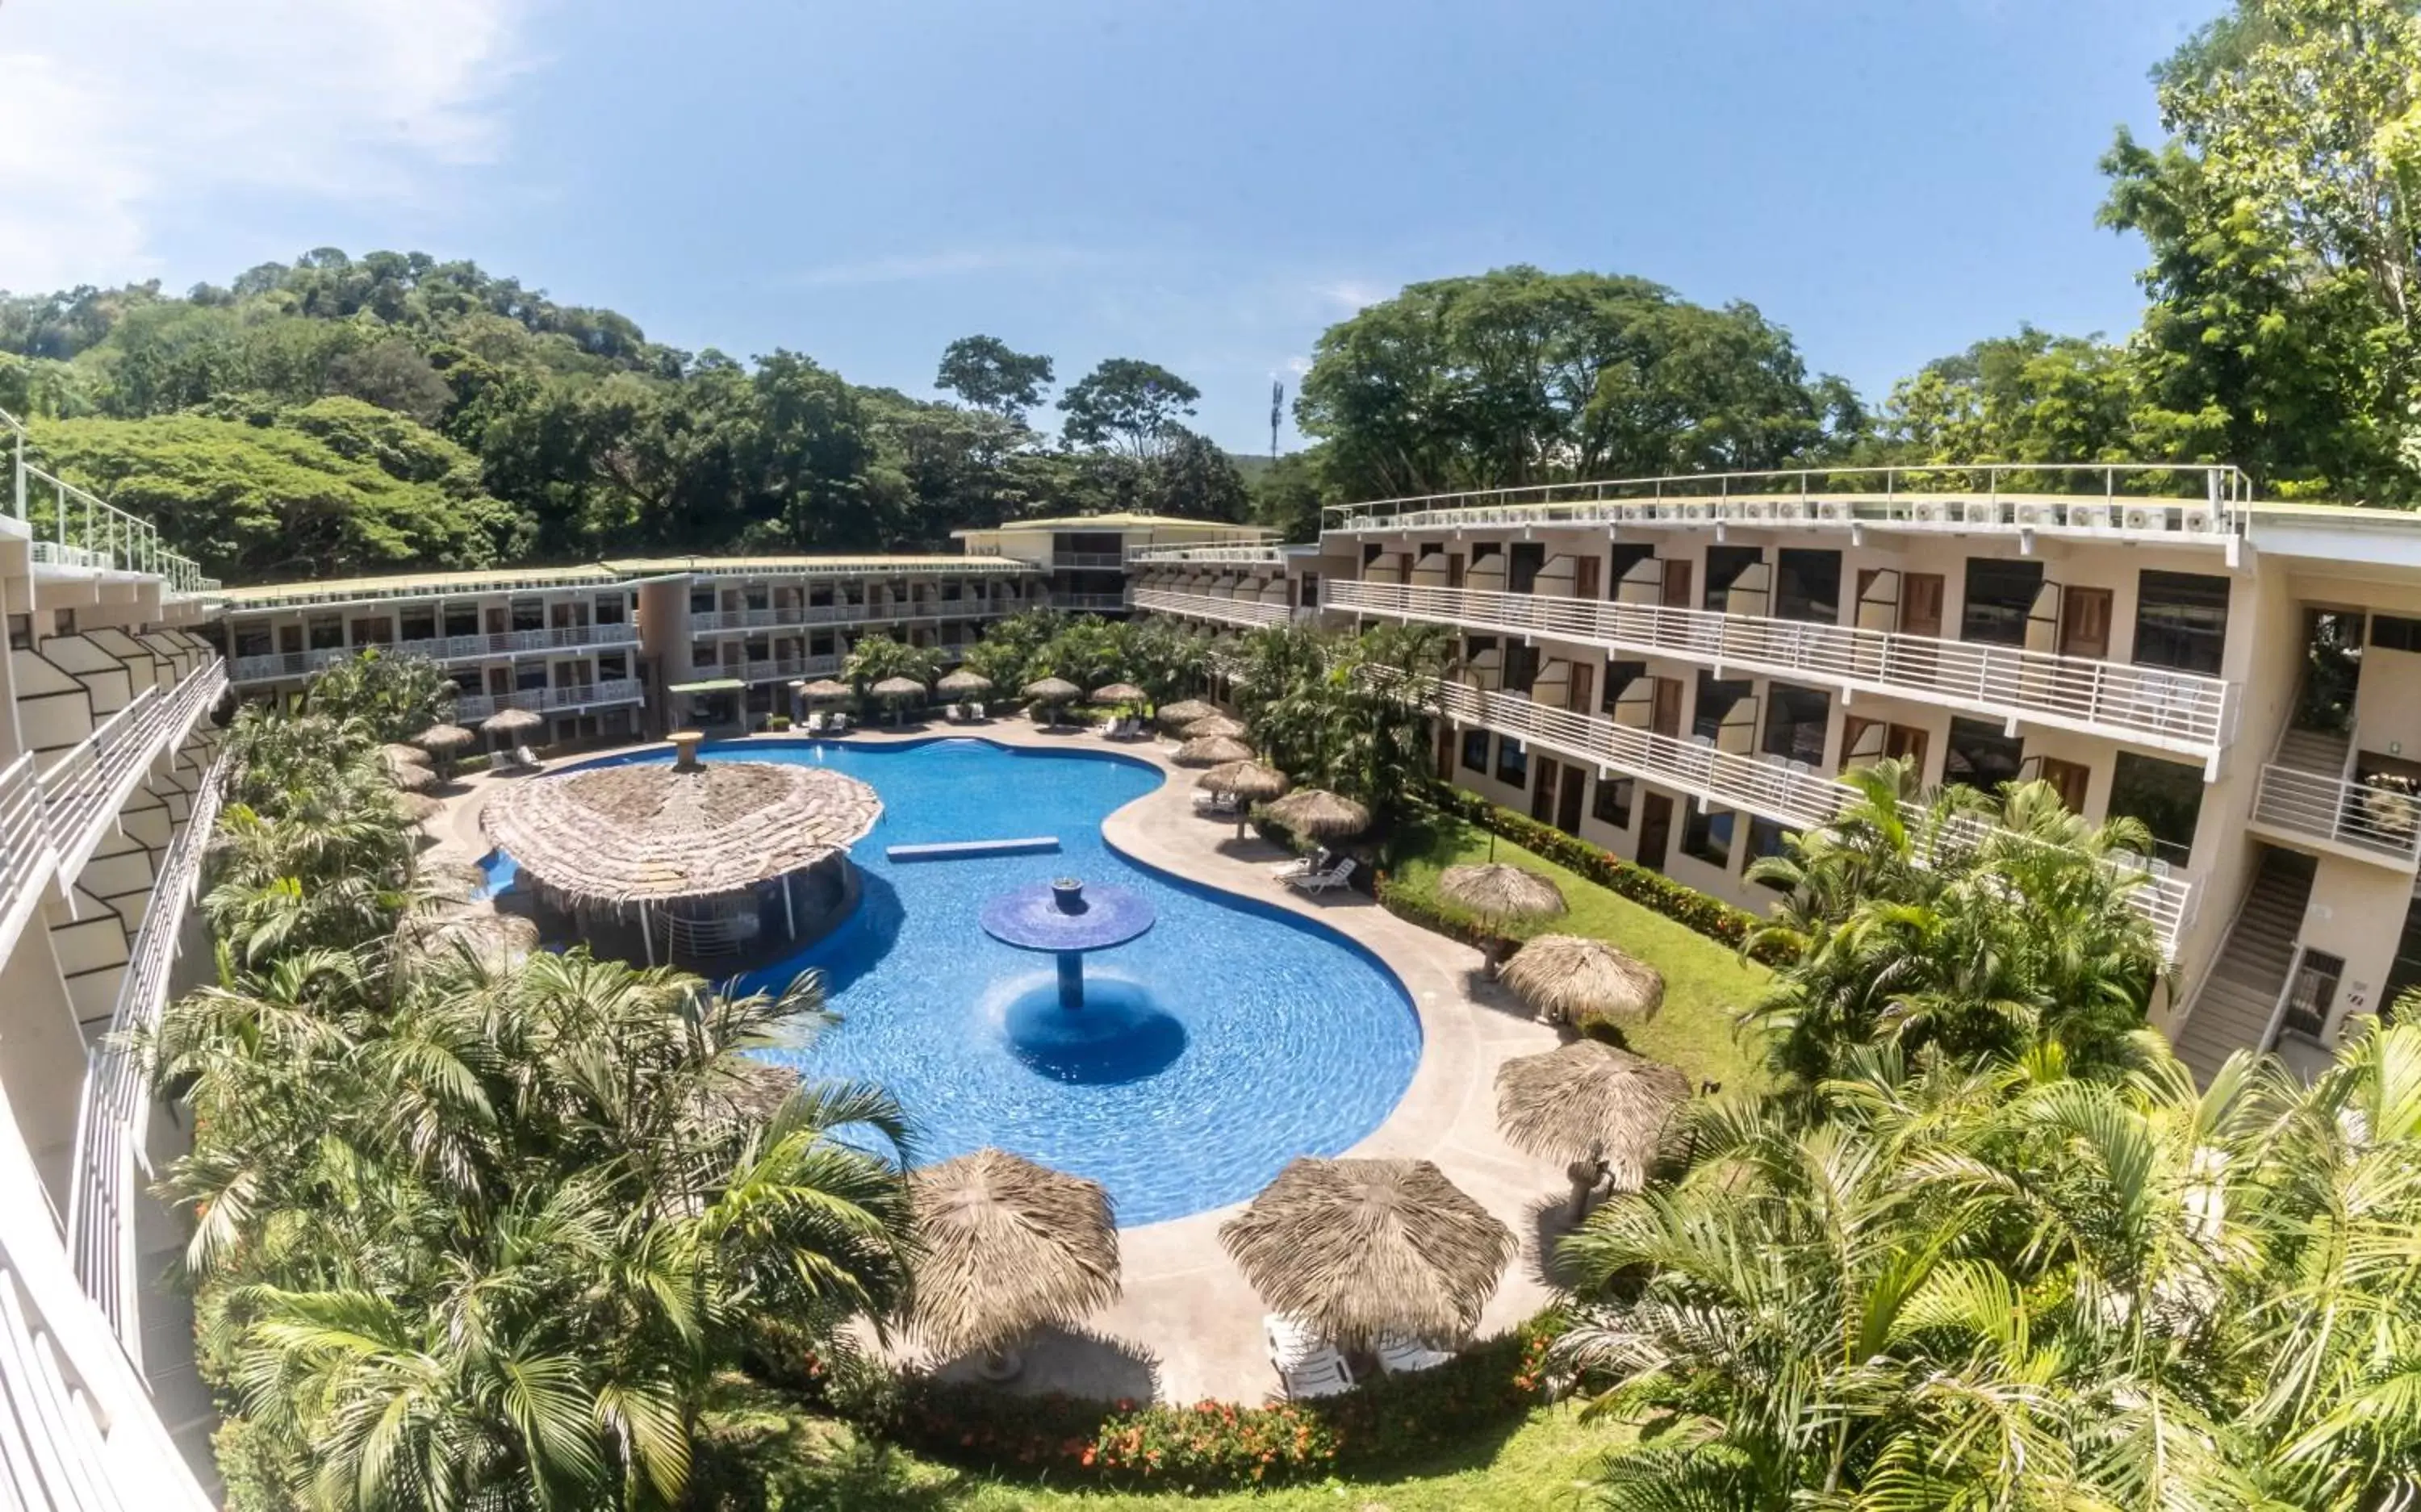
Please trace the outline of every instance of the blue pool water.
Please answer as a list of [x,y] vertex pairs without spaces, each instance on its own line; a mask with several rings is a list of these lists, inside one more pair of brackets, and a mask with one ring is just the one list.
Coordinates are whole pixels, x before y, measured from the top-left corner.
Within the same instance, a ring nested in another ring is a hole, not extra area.
[[[1101,818],[1162,781],[1155,768],[1103,753],[1012,751],[972,740],[873,748],[796,741],[705,750],[705,757],[826,764],[871,785],[885,803],[882,820],[852,851],[865,883],[859,910],[829,937],[741,985],[773,988],[807,967],[820,968],[842,1024],[793,1058],[809,1076],[872,1079],[891,1089],[911,1115],[918,1161],[939,1161],[991,1144],[1104,1183],[1123,1225],[1167,1220],[1249,1198],[1297,1154],[1338,1155],[1378,1127],[1407,1088],[1421,1052],[1417,1019],[1399,982],[1362,948],[1321,925],[1129,862],[1103,843]],[[1065,875],[1135,891],[1157,910],[1154,927],[1134,942],[1086,958],[1086,1006],[1072,1018],[1057,1006],[1053,957],[1017,950],[985,936],[976,920],[983,904],[999,893]],[[891,863],[888,845],[1056,834],[1061,853]]]

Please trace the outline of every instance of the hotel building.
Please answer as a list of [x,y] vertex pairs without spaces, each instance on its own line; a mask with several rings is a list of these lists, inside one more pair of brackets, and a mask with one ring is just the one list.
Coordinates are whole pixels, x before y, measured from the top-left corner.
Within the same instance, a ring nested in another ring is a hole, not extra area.
[[1443,686],[1439,771],[1455,783],[1709,894],[1760,912],[1773,896],[1744,878],[1747,864],[1839,809],[1843,770],[1890,755],[1914,762],[1929,784],[2043,779],[2087,819],[2132,815],[2151,833],[2135,902],[2150,915],[2176,974],[2155,1020],[2200,1074],[2248,1044],[2310,1062],[2334,1044],[2348,1016],[2377,1011],[2421,979],[2421,516],[2257,502],[2232,469],[2093,469],[2057,480],[2085,493],[2026,494],[2057,470],[1981,470],[1946,491],[1942,475],[1818,473],[1610,482],[1378,503],[1331,510],[1317,547],[1145,552],[1136,560],[1136,607],[1242,629],[1311,615],[1335,627],[1386,619],[1432,624],[1453,634],[1457,669]]
[[968,556],[1021,560],[1048,574],[1046,585],[1053,606],[1070,613],[1123,614],[1132,606],[1129,599],[1131,566],[1145,553],[1176,550],[1272,546],[1277,536],[1265,528],[1144,514],[1119,513],[1018,521],[995,527],[953,531]]

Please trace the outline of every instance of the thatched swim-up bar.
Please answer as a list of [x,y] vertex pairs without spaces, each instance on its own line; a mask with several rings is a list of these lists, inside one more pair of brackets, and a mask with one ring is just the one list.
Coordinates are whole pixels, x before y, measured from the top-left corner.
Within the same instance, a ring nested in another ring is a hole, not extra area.
[[830,769],[762,762],[629,763],[537,778],[496,796],[480,816],[486,839],[515,860],[548,934],[574,934],[601,952],[649,963],[732,965],[730,958],[758,956],[819,933],[845,913],[855,889],[848,848],[869,832],[882,811],[880,799],[868,786]]

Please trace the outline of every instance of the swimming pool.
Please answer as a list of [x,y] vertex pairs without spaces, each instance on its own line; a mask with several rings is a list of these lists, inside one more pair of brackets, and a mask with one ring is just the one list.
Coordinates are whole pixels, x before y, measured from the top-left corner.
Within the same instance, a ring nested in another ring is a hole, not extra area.
[[[990,1144],[1103,1183],[1126,1226],[1168,1220],[1249,1198],[1297,1154],[1338,1155],[1381,1124],[1408,1087],[1422,1051],[1416,1016],[1400,982],[1365,949],[1319,923],[1132,863],[1103,842],[1101,818],[1161,783],[1158,769],[1105,752],[1014,750],[967,739],[879,746],[763,740],[704,749],[703,757],[827,764],[877,788],[884,817],[852,852],[865,882],[859,909],[827,939],[742,981],[743,988],[776,987],[810,966],[824,972],[829,1004],[844,1021],[793,1059],[808,1076],[867,1079],[886,1085],[910,1113],[918,1161],[940,1161]],[[1053,961],[987,938],[976,916],[993,896],[1063,875],[1131,889],[1158,910],[1153,928],[1131,943],[1087,958],[1086,1022],[1059,1018]],[[1056,834],[1060,853],[892,863],[887,846]],[[1108,1025],[1124,1032],[1096,1040],[1086,1031]],[[509,882],[500,857],[490,876]]]

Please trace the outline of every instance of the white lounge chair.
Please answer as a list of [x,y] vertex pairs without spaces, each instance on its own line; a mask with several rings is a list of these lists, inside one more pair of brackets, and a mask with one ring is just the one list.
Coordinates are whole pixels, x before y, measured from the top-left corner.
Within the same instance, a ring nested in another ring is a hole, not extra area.
[[1333,1345],[1313,1335],[1300,1321],[1287,1315],[1265,1315],[1264,1330],[1273,1366],[1279,1377],[1285,1394],[1290,1400],[1336,1395],[1351,1390],[1355,1384],[1350,1366]]
[[970,722],[984,722],[987,717],[984,705],[979,702],[969,702],[964,706]]
[[512,762],[522,769],[533,771],[538,770],[541,764],[531,746],[524,744],[514,748],[511,756]]
[[802,726],[805,732],[811,735],[819,735],[825,731],[827,724],[827,717],[822,711],[815,711],[806,715]]
[[1333,865],[1333,856],[1326,847],[1318,847],[1308,855],[1296,858],[1273,867],[1271,871],[1273,878],[1281,880],[1326,870]]
[[1238,797],[1232,792],[1214,793],[1203,791],[1195,791],[1193,801],[1195,811],[1200,814],[1231,816],[1238,810]]
[[1432,1369],[1453,1359],[1453,1352],[1430,1348],[1414,1339],[1390,1336],[1379,1340],[1377,1354],[1381,1368],[1390,1374],[1410,1374]]
[[850,727],[851,720],[846,712],[835,711],[830,717],[826,729],[826,733],[836,735],[846,734]]
[[1287,884],[1306,893],[1317,893],[1347,887],[1357,865],[1351,857],[1339,858],[1333,866],[1324,871],[1309,872],[1283,879]]

